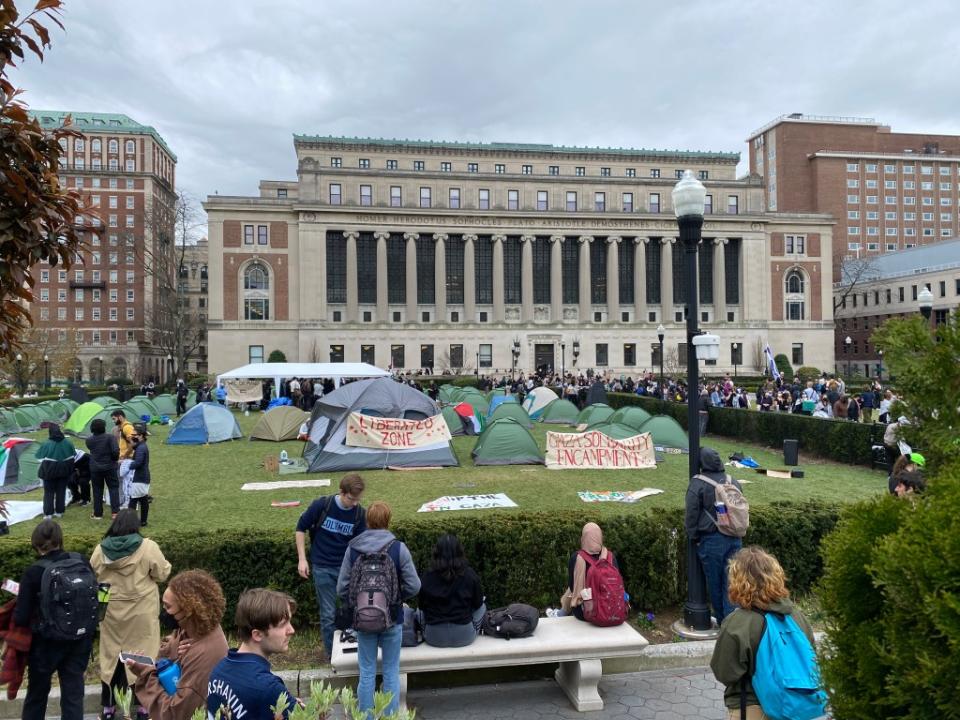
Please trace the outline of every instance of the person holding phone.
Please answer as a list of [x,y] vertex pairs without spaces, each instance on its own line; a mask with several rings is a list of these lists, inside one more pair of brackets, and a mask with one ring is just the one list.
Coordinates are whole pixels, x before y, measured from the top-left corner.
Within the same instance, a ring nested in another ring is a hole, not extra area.
[[[123,509],[117,515],[91,557],[91,564],[102,587],[109,584],[107,609],[100,626],[99,660],[101,688],[102,719],[109,720],[116,714],[115,689],[127,689],[136,678],[120,661],[117,654],[127,651],[155,654],[160,646],[160,634],[157,620],[160,608],[158,585],[169,577],[171,566],[156,543],[140,534],[141,521],[134,509]],[[136,717],[140,720],[148,717],[147,709],[139,704],[135,694],[133,703],[138,706]]]

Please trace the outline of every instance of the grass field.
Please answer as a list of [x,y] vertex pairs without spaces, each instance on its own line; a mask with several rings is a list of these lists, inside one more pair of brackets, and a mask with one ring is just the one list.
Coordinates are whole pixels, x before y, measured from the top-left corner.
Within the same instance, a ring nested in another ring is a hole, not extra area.
[[[273,443],[241,440],[206,446],[172,446],[164,444],[170,428],[152,425],[150,442],[153,504],[150,515],[150,531],[157,532],[174,530],[265,527],[292,528],[303,509],[314,497],[331,492],[324,488],[291,489],[275,491],[240,491],[244,482],[329,477],[333,488],[339,483],[340,474],[284,475],[268,474],[262,467],[264,458],[286,449],[292,458],[301,455],[303,442]],[[568,510],[587,507],[577,496],[577,490],[635,490],[647,487],[663,489],[664,493],[633,504],[601,503],[591,506],[603,513],[643,513],[682,506],[687,482],[687,455],[668,455],[656,469],[609,471],[558,471],[539,466],[474,467],[469,456],[476,439],[462,436],[453,442],[461,467],[424,471],[363,471],[367,486],[364,503],[380,498],[391,504],[395,517],[412,517],[423,503],[441,496],[504,492],[524,511]],[[851,502],[885,491],[887,477],[882,472],[805,457],[800,453],[804,479],[775,479],[740,470],[733,476],[753,481],[744,488],[747,498],[754,506],[780,500],[820,499],[831,502]],[[724,459],[737,450],[750,455],[765,467],[782,467],[782,453],[707,435],[702,443],[716,448]],[[89,508],[70,507],[62,521],[66,534],[100,534],[106,529],[105,522],[92,521]],[[260,413],[237,417],[244,435],[251,430]],[[35,523],[27,522],[11,527],[13,536],[29,535]],[[298,508],[271,508],[270,502],[302,500]],[[544,446],[546,427],[539,425],[532,430],[540,446]],[[40,490],[7,499],[42,499]],[[471,511],[483,513],[514,512],[518,509]],[[33,436],[45,439],[46,430]],[[84,441],[73,439],[81,448]]]

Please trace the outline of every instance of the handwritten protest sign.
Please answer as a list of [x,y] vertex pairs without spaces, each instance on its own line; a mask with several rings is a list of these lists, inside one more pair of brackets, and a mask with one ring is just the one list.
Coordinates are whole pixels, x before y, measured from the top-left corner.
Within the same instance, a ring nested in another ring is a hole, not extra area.
[[418,512],[439,512],[446,511],[517,507],[518,506],[503,493],[491,494],[455,496],[445,496],[424,504],[419,508]]
[[451,435],[443,416],[439,415],[421,420],[413,420],[367,416],[354,412],[349,415],[346,438],[346,445],[350,446],[389,450],[403,450],[426,447],[440,443],[449,443]]
[[548,432],[546,444],[546,466],[551,469],[625,469],[656,468],[652,438],[649,433],[643,433],[621,440],[609,437],[598,431],[590,431],[583,433],[568,433]]
[[663,490],[652,488],[642,488],[644,489],[633,491],[579,491],[578,495],[582,501],[587,503],[604,502],[611,502],[634,503],[643,498],[663,493]]

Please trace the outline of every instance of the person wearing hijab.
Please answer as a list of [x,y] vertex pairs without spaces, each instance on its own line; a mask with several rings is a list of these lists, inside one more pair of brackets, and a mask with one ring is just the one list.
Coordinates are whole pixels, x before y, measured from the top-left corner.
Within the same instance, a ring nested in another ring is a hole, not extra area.
[[581,535],[580,549],[575,551],[571,554],[568,564],[568,587],[561,599],[561,609],[547,612],[548,616],[558,617],[572,614],[580,620],[584,620],[582,604],[583,600],[582,592],[586,587],[587,563],[580,554],[581,549],[595,560],[610,558],[614,567],[619,568],[616,558],[603,544],[603,534],[600,526],[592,521],[584,525]]
[[65,497],[68,482],[73,475],[76,450],[70,441],[66,439],[58,425],[54,423],[48,427],[48,440],[41,444],[36,453],[36,458],[41,462],[39,475],[42,480],[44,489],[43,504],[44,519],[57,518],[61,517],[65,510]]

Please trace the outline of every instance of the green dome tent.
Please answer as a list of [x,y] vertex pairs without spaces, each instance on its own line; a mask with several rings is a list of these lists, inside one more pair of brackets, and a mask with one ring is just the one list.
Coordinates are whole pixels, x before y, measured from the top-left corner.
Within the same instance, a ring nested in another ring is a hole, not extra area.
[[114,397],[107,395],[103,395],[92,399],[91,402],[98,404],[102,407],[105,407],[109,405],[118,404],[118,401]]
[[12,434],[20,431],[20,427],[13,412],[6,408],[0,408],[0,434]]
[[142,419],[143,416],[155,417],[161,414],[153,402],[144,397],[142,398],[134,398],[126,402],[123,406],[128,418],[133,419]]
[[564,399],[557,399],[550,403],[543,412],[539,419],[539,422],[550,424],[566,424],[571,425],[576,424],[578,414],[578,410],[574,404],[568,400]]
[[613,439],[623,440],[642,433],[636,429],[626,425],[603,421],[589,426],[586,431],[597,431]]
[[108,429],[113,426],[109,415],[113,408],[109,409],[103,407],[98,403],[90,401],[82,404],[73,412],[68,420],[63,427],[64,432],[85,437],[90,434],[89,426],[91,421],[100,414],[106,420]]
[[39,487],[42,483],[37,476],[39,462],[34,455],[40,444],[29,439],[11,438],[0,445],[0,493],[24,493]]
[[79,407],[79,403],[67,397],[63,397],[57,401],[64,405],[68,410],[71,413]]
[[689,450],[688,434],[674,418],[664,415],[657,415],[649,419],[639,431],[646,433],[650,433],[656,448],[670,448],[685,451]]
[[20,430],[27,431],[38,430],[40,421],[32,407],[28,406],[20,406],[12,408],[13,413]]
[[463,436],[468,434],[464,422],[456,411],[453,405],[448,405],[442,408],[442,414],[446,422],[452,436]]
[[197,404],[197,394],[195,390],[189,390],[188,393],[186,405],[187,409],[191,408]]
[[503,465],[544,464],[543,456],[535,440],[526,427],[509,416],[491,422],[479,436],[472,453],[475,465]]
[[495,397],[509,395],[507,387],[499,387],[493,389],[485,394],[487,400],[491,400]]
[[51,406],[48,401],[46,401],[32,406],[41,422],[53,422],[59,424],[62,422],[59,411]]
[[71,413],[71,409],[66,404],[61,401],[55,400],[51,400],[41,404],[49,406],[59,419],[58,422],[65,422]]
[[153,397],[153,402],[160,414],[163,415],[171,416],[176,414],[176,400],[174,396],[170,394],[161,394]]
[[650,413],[640,407],[632,406],[627,406],[619,409],[612,414],[608,419],[609,422],[623,424],[638,429],[644,425],[651,417]]
[[310,415],[304,411],[291,406],[275,406],[261,416],[249,436],[249,440],[261,440],[277,442],[288,440],[297,440],[301,426],[309,419]]
[[595,423],[608,420],[610,416],[614,414],[614,410],[606,404],[599,403],[585,406],[580,412],[576,420],[576,424],[584,424],[591,425]]
[[524,427],[529,428],[533,426],[529,416],[522,406],[515,402],[503,402],[497,406],[489,417],[487,422],[491,423],[503,418],[511,418],[515,420]]
[[446,383],[439,388],[438,398],[441,402],[448,403],[453,402],[453,397],[454,391],[458,389]]

